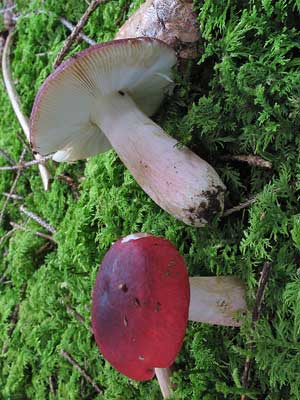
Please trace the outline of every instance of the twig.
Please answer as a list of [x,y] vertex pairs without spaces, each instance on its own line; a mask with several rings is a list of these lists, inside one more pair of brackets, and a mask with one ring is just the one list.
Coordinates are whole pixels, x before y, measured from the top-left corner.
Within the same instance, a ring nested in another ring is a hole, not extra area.
[[[7,91],[9,98],[15,113],[29,143],[30,141],[30,131],[28,118],[25,116],[21,110],[21,106],[20,99],[16,91],[13,81],[11,73],[9,56],[11,43],[12,43],[13,31],[11,31],[8,36],[5,43],[3,52],[2,63],[3,78]],[[39,168],[45,191],[49,189],[49,182],[51,178],[51,174],[45,164],[39,164]],[[40,155],[36,154],[35,157],[37,160],[41,160]]]
[[[84,317],[80,314],[68,303],[66,305],[67,311],[71,313],[75,318],[78,321],[83,325],[86,327],[86,325]],[[91,326],[88,327],[89,331],[92,332],[92,330]]]
[[121,10],[119,15],[115,23],[116,26],[118,26],[122,21],[125,15],[128,13],[130,5],[130,1],[126,0],[125,1],[125,3]]
[[38,223],[40,225],[53,234],[57,233],[56,232],[56,229],[51,226],[51,225],[36,214],[28,210],[22,205],[19,208],[21,212],[22,212],[27,216]]
[[[269,262],[265,262],[262,269],[260,278],[258,283],[258,287],[256,295],[255,302],[252,312],[252,328],[255,329],[255,323],[259,320],[261,313],[261,309],[263,298],[264,293],[269,276],[272,264]],[[247,357],[245,362],[243,374],[242,379],[242,383],[245,388],[247,388],[249,383],[250,370],[252,363],[252,359],[249,357]],[[250,351],[254,347],[254,343],[252,341],[249,345]],[[246,400],[247,397],[243,394],[240,399],[242,400]]]
[[71,363],[80,373],[86,381],[90,383],[97,392],[98,393],[102,394],[103,392],[102,388],[99,387],[92,379],[87,373],[84,368],[81,367],[69,353],[62,349],[60,352],[60,355]]
[[54,68],[57,68],[61,63],[65,55],[71,47],[72,43],[76,38],[81,30],[88,20],[88,19],[92,13],[97,7],[99,5],[108,0],[93,0],[88,7],[86,11],[80,19],[65,42],[62,49],[61,50],[58,54],[54,62]]
[[10,222],[10,224],[13,228],[21,230],[28,232],[29,232],[35,235],[43,238],[53,242],[56,243],[57,243],[55,239],[51,236],[41,232],[37,231],[33,231],[30,229],[26,227],[16,223],[12,222]]
[[[17,183],[21,175],[21,170],[18,170],[15,178],[10,190],[9,195],[6,199],[0,213],[0,226],[2,223],[3,218],[5,211],[5,210],[10,199],[10,195],[13,193],[14,193]],[[24,148],[23,150],[19,160],[19,163],[23,161],[25,156],[26,151]]]
[[225,160],[233,160],[247,163],[251,166],[263,168],[268,169],[272,169],[272,163],[269,161],[265,160],[259,156],[253,155],[230,155],[221,157]]
[[50,393],[53,395],[55,395],[55,391],[53,381],[52,375],[50,375],[49,378],[49,383]]
[[[15,228],[7,232],[0,238],[0,247],[1,247],[5,240],[10,236],[17,230]],[[1,284],[1,280],[0,278],[0,282]]]
[[[20,305],[21,301],[22,301],[26,291],[27,285],[25,282],[22,286],[21,292],[20,295],[20,300],[18,304],[16,304],[16,305],[11,316],[11,324],[10,328],[8,332],[8,335],[10,338],[15,328],[15,326],[17,322]],[[8,342],[4,342],[2,349],[2,354],[5,354],[7,350],[8,346]]]
[[[28,13],[23,15],[21,14],[17,16],[13,16],[13,19],[16,23],[20,17],[24,18],[25,17],[29,17],[32,15],[41,14],[52,15],[56,17],[56,14],[48,10],[49,11],[41,10],[38,9],[33,12]],[[59,16],[57,18],[60,23],[65,26],[68,30],[73,31],[74,27],[76,26],[64,18]],[[84,41],[90,45],[95,45],[97,42],[82,33],[78,33],[78,37],[79,37]]]
[[12,193],[3,192],[3,196],[10,198],[14,200],[20,200],[20,201],[24,200],[23,196],[22,196]]
[[[58,19],[65,27],[71,31],[74,30],[75,26],[70,22],[64,18],[62,17],[58,17]],[[96,44],[96,41],[93,40],[89,38],[89,37],[82,33],[78,33],[78,36],[87,43],[92,46]]]
[[58,176],[57,174],[57,179],[62,181],[66,183],[70,188],[73,194],[76,199],[79,199],[78,186],[72,178],[64,174],[59,174]]
[[4,166],[0,167],[0,171],[15,170],[23,169],[28,168],[35,165],[39,164],[43,164],[46,160],[48,160],[52,158],[52,154],[44,157],[40,157],[40,159],[31,160],[31,161],[19,163],[16,165],[8,166]]
[[240,204],[229,209],[225,210],[222,216],[225,217],[226,217],[236,212],[238,212],[248,207],[252,204],[257,200],[257,196],[254,196],[244,202],[240,203]]
[[6,160],[10,165],[14,165],[15,163],[12,159],[7,152],[2,149],[0,149],[0,156],[1,156],[6,159]]

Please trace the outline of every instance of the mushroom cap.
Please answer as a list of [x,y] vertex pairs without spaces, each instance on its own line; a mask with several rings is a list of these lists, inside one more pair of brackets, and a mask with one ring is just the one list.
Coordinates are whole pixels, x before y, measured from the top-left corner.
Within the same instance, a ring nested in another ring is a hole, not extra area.
[[172,81],[172,68],[176,62],[176,56],[174,51],[162,41],[150,38],[133,38],[112,41],[92,46],[72,57],[63,63],[45,80],[38,93],[35,100],[30,120],[30,139],[33,149],[43,155],[56,152],[53,159],[57,161],[73,161],[91,156],[107,150],[111,147],[105,136],[98,126],[92,121],[91,114],[96,100],[110,94],[125,91],[130,95],[137,105],[146,115],[150,116],[155,113],[162,101],[167,89]]
[[103,355],[115,369],[132,379],[139,380],[147,380],[152,378],[154,374],[154,368],[165,368],[172,364],[181,347],[185,333],[188,315],[190,296],[188,274],[183,258],[171,242],[166,239],[146,234],[133,234],[114,243],[105,256],[98,272],[93,292],[92,309],[92,328],[97,343]]

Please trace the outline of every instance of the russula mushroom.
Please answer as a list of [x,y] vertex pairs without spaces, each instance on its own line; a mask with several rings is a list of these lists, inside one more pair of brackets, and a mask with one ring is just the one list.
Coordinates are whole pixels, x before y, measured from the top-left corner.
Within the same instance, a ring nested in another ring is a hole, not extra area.
[[112,146],[141,187],[160,207],[188,225],[201,226],[209,221],[213,215],[222,211],[225,187],[214,169],[207,163],[187,148],[178,146],[178,142],[167,134],[154,122],[148,117],[154,114],[172,83],[172,68],[176,62],[175,52],[160,40],[145,38],[133,38],[113,41],[92,46],[66,61],[49,76],[41,87],[35,100],[31,116],[30,137],[33,149],[43,155],[54,153],[53,157],[54,161],[73,161],[85,158],[107,150]]
[[197,14],[194,10],[194,5],[192,0],[146,0],[135,13],[131,15],[117,33],[115,37],[117,39],[139,37],[151,37],[162,40],[174,49],[177,53],[179,58],[184,59],[192,59],[199,58],[201,54],[200,49],[200,34],[199,23],[197,20]]
[[98,272],[93,292],[92,309],[92,328],[97,343],[103,355],[118,371],[135,380],[149,380],[156,374],[165,399],[170,395],[170,385],[168,368],[173,362],[181,347],[188,319],[215,324],[234,326],[239,326],[238,313],[246,310],[243,284],[236,278],[231,277],[195,278],[188,278],[187,269],[183,258],[169,240],[144,233],[136,233],[121,239],[114,243],[106,254]]

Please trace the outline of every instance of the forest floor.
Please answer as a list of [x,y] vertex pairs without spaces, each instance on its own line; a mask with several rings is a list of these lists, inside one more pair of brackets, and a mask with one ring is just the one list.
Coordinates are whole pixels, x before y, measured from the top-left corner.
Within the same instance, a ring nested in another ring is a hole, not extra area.
[[[168,238],[184,256],[190,275],[236,275],[246,283],[249,314],[241,329],[189,322],[183,347],[176,360],[173,380],[176,385],[173,399],[253,399],[284,400],[300,399],[300,150],[300,2],[291,0],[214,1],[206,0],[195,6],[201,31],[202,55],[177,74],[175,89],[155,118],[166,131],[206,160],[216,169],[226,186],[225,210],[242,205],[202,228],[189,227],[161,210],[141,189],[113,151],[71,164],[48,162],[53,177],[49,190],[45,191],[36,165],[18,170],[0,170],[0,400],[83,399],[157,400],[162,397],[156,380],[141,383],[130,380],[116,371],[101,357],[90,330],[91,292],[101,260],[111,244],[119,238],[133,232],[143,231]],[[85,0],[18,0],[13,10],[15,29],[10,57],[13,77],[24,113],[29,116],[38,89],[53,69],[53,61],[70,33],[58,18],[62,16],[75,25],[89,5]],[[33,156],[11,106],[4,84],[0,84],[0,167],[33,160]],[[118,29],[142,1],[112,0],[99,5],[82,30],[88,37],[100,43],[113,39]],[[253,323],[251,315],[262,269],[271,266],[258,321]],[[88,47],[84,41],[75,41],[68,56]],[[247,357],[251,362],[249,377],[245,385],[243,373]],[[268,163],[249,163],[249,156],[256,156]],[[0,31],[4,31],[3,10],[0,6]],[[38,215],[39,221],[30,218],[26,210]],[[245,161],[236,156],[247,156]]]

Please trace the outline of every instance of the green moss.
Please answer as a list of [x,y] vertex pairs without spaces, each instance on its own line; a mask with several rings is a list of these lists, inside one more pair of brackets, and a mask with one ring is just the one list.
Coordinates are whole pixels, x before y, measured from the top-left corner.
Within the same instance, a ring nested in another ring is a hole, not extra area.
[[[239,399],[245,392],[250,399],[300,399],[299,387],[300,321],[299,297],[300,223],[299,193],[300,161],[299,157],[300,119],[299,4],[292,1],[206,1],[196,5],[204,41],[203,54],[198,62],[190,63],[183,77],[177,74],[175,92],[155,118],[168,132],[212,164],[220,174],[227,187],[226,208],[257,194],[257,201],[248,209],[225,218],[215,219],[211,225],[200,229],[190,228],[163,212],[138,186],[113,151],[76,164],[51,166],[54,176],[50,192],[43,191],[37,167],[23,171],[15,192],[24,197],[25,206],[56,227],[56,245],[45,247],[46,241],[29,232],[17,231],[3,241],[0,250],[0,275],[6,277],[0,284],[0,350],[6,345],[8,350],[0,356],[0,398],[7,399],[161,399],[157,381],[141,383],[131,381],[117,373],[101,357],[89,331],[90,311],[90,295],[98,266],[112,242],[121,236],[137,231],[146,231],[169,238],[184,256],[191,275],[238,275],[246,282],[250,308],[253,303],[260,271],[264,262],[272,261],[272,270],[265,296],[261,319],[253,332],[248,321],[242,329],[222,328],[193,323],[189,325],[183,347],[175,363],[174,381],[177,386],[173,399]],[[21,13],[14,38],[13,73],[24,111],[29,115],[38,88],[52,69],[52,64],[67,34],[66,29],[56,20],[56,15],[63,16],[75,24],[87,7],[85,0],[60,1],[36,0],[27,3],[19,0],[16,9]],[[118,28],[115,23],[126,0],[115,0],[99,6],[83,31],[95,41],[111,40]],[[16,162],[23,146],[16,134],[20,129],[2,85],[0,89],[0,148],[5,149]],[[263,170],[228,160],[222,157],[241,153],[258,155],[272,162],[273,170]],[[9,202],[0,231],[1,236],[11,229],[10,222],[26,223],[26,217],[19,212],[17,202]],[[103,390],[103,395],[98,395],[71,364],[59,355],[62,349],[69,352]],[[244,362],[247,355],[254,357],[249,390],[243,389],[241,383]],[[68,186],[57,177],[63,173],[70,175],[79,185],[80,198],[76,199]],[[9,191],[15,173],[1,172],[0,193]],[[86,324],[81,324],[67,308],[68,303],[84,317]],[[19,317],[12,333],[11,314],[20,302]],[[87,46],[83,43],[75,43],[70,52],[75,52]],[[43,230],[33,220],[26,225],[32,230]],[[140,4],[139,0],[130,4],[128,15]],[[25,295],[21,296],[23,284],[27,284]],[[250,351],[247,345],[251,340],[255,345]],[[5,200],[0,197],[0,210]],[[0,156],[1,166],[7,162]],[[56,394],[51,393],[50,381]]]

